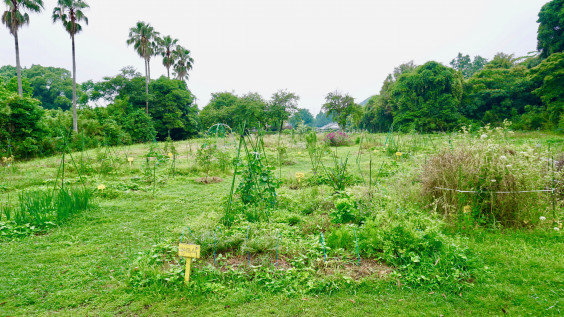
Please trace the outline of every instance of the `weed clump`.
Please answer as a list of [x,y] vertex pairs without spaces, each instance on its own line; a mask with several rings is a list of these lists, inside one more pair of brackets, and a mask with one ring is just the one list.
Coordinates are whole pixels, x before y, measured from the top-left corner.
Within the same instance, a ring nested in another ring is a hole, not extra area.
[[550,153],[542,151],[542,147],[526,145],[518,146],[514,145],[510,146],[505,141],[505,134],[512,133],[505,128],[492,129],[487,126],[480,130],[477,136],[473,136],[464,129],[458,141],[452,148],[443,150],[429,159],[422,168],[423,195],[434,204],[436,210],[446,215],[448,220],[464,225],[485,225],[513,227],[520,227],[537,223],[540,216],[548,214],[552,209],[552,193],[554,170]]

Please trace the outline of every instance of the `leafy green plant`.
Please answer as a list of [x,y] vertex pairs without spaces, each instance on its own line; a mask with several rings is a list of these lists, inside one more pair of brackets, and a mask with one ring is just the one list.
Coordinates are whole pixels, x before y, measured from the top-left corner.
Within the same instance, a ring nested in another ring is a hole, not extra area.
[[241,180],[236,191],[243,203],[248,205],[259,206],[265,208],[271,208],[275,206],[277,201],[276,188],[279,187],[280,181],[275,177],[273,172],[274,168],[268,163],[264,148],[262,137],[260,133],[258,133],[254,142],[250,136],[248,138],[248,144],[250,144],[250,149],[247,145],[246,141],[244,145],[246,153],[244,161],[238,161],[239,167],[237,174],[241,176]]
[[340,192],[335,195],[335,207],[330,213],[331,218],[333,223],[340,223],[338,224],[354,222],[360,222],[362,219],[358,204],[354,197],[345,192]]
[[324,174],[323,180],[326,184],[330,186],[336,191],[345,191],[346,187],[351,185],[355,183],[355,180],[348,170],[347,166],[348,162],[348,157],[339,160],[336,154],[333,157],[333,165],[329,167],[322,165]]

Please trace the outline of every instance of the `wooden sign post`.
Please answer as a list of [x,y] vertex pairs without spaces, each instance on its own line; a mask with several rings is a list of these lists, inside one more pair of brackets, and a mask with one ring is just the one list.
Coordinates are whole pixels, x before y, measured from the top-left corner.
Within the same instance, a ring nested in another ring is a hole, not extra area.
[[190,276],[191,263],[193,258],[200,258],[200,245],[195,245],[180,243],[179,246],[179,256],[184,257],[186,258],[186,262],[185,281],[186,285],[189,282]]

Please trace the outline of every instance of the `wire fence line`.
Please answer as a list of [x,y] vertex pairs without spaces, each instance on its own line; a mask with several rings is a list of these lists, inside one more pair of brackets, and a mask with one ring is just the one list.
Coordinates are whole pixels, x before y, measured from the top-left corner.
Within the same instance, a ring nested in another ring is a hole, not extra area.
[[460,193],[470,193],[477,194],[475,193],[500,194],[509,194],[528,193],[549,192],[553,193],[556,189],[555,188],[549,189],[539,190],[535,190],[513,191],[484,191],[462,190],[447,188],[437,187],[433,187],[436,189],[448,191],[452,191]]

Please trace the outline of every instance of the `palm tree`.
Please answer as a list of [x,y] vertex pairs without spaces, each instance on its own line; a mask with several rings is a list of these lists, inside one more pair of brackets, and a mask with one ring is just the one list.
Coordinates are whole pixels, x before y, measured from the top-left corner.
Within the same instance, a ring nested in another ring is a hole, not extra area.
[[158,51],[158,47],[156,44],[156,39],[159,35],[150,24],[141,21],[137,23],[135,27],[130,28],[129,37],[127,41],[128,46],[132,44],[137,52],[145,61],[146,83],[146,113],[149,113],[148,109],[149,109],[148,103],[149,93],[150,71],[150,58]]
[[14,37],[15,42],[16,60],[16,64],[18,87],[18,92],[21,97],[23,97],[23,93],[21,75],[21,69],[19,52],[18,29],[24,25],[29,24],[29,15],[22,11],[40,12],[43,7],[43,3],[42,0],[4,0],[7,7],[7,9],[2,16],[2,23],[6,25],[10,32]]
[[172,52],[175,50],[178,41],[177,39],[173,39],[169,36],[165,36],[158,41],[160,53],[163,58],[163,64],[167,70],[167,75],[170,80],[170,69],[175,63],[175,57]]
[[188,71],[192,69],[194,60],[190,57],[190,50],[187,49],[181,46],[177,46],[173,54],[177,62],[174,66],[174,70],[178,80],[186,80],[188,77]]
[[88,19],[81,10],[89,8],[88,4],[81,0],[58,0],[58,6],[54,8],[52,17],[53,23],[57,22],[59,20],[61,21],[65,29],[69,34],[71,38],[72,44],[73,79],[73,97],[72,101],[73,121],[73,130],[78,133],[77,112],[76,105],[77,101],[76,90],[76,72],[75,49],[75,35],[81,31],[82,27],[79,22],[83,21],[88,25]]

